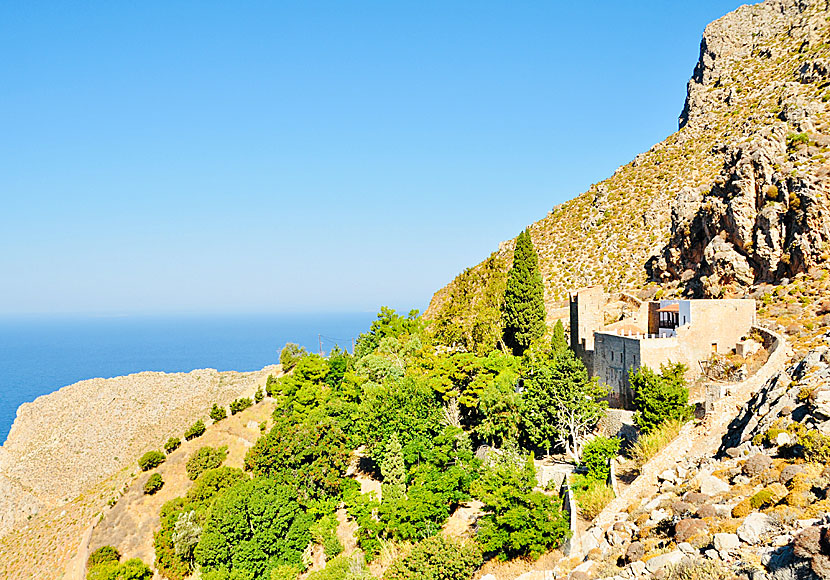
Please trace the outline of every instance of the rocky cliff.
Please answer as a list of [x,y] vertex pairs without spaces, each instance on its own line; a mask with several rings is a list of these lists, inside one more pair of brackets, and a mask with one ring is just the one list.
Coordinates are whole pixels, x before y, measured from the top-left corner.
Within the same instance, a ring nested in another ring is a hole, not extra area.
[[[608,290],[657,290],[699,296],[740,295],[763,283],[773,283],[825,265],[830,255],[830,224],[828,192],[830,141],[827,106],[830,101],[830,8],[825,0],[769,0],[752,6],[744,6],[709,25],[704,32],[699,60],[690,81],[678,131],[576,198],[557,207],[529,228],[539,255],[549,309],[567,297],[568,290],[598,283]],[[495,296],[510,262],[512,242],[503,243],[489,259],[464,272],[434,296],[426,315],[462,336],[471,326],[488,322],[475,316],[475,307],[488,293]]]

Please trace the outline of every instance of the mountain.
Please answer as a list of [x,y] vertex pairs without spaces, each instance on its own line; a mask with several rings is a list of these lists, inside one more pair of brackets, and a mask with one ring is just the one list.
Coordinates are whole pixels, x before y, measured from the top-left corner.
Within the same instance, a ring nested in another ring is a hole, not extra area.
[[[830,257],[830,206],[828,200],[830,136],[827,105],[830,100],[830,25],[826,0],[771,0],[740,8],[707,26],[676,132],[572,200],[555,207],[545,217],[529,226],[544,278],[546,303],[551,319],[573,289],[598,284],[611,292],[624,290],[649,295],[660,293],[710,297],[768,292],[767,284],[787,285],[826,266]],[[473,347],[494,344],[501,295],[515,240],[509,240],[479,264],[466,270],[435,294],[426,312],[443,341]],[[780,292],[768,300],[774,311]],[[808,311],[808,317],[821,315],[818,308]]]

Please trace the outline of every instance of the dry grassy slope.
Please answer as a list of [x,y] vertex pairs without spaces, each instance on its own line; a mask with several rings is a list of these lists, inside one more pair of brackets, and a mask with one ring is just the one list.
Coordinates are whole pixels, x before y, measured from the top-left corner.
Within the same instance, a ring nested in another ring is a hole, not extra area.
[[[0,457],[0,478],[21,489],[40,507],[37,513],[18,521],[12,530],[0,535],[0,578],[17,579],[74,578],[65,573],[90,527],[113,500],[129,489],[136,476],[136,459],[146,451],[159,447],[170,436],[182,437],[183,431],[198,418],[206,419],[213,401],[225,405],[238,396],[252,396],[258,386],[263,386],[268,375],[280,373],[277,365],[248,373],[220,372],[210,369],[175,374],[144,373],[111,379],[95,379],[81,382],[41,398],[22,407]],[[7,515],[10,522],[20,515],[12,512],[25,505],[4,503],[8,498],[0,495],[0,516]]]
[[[670,251],[683,232],[672,231],[672,213],[682,201],[693,207],[679,208],[692,213],[707,202],[705,197],[729,176],[740,183],[731,153],[776,128],[775,138],[782,142],[790,132],[807,132],[811,144],[795,148],[776,168],[800,175],[821,176],[827,161],[827,106],[830,66],[822,68],[830,56],[827,2],[819,1],[768,0],[758,5],[744,6],[709,25],[704,34],[699,63],[690,84],[684,117],[685,126],[576,198],[554,208],[547,216],[529,227],[540,258],[548,309],[565,299],[569,290],[598,283],[610,291],[641,289],[649,284],[645,265],[649,258]],[[506,242],[486,261],[465,271],[433,297],[425,316],[434,320],[450,313],[453,319],[475,318],[467,311],[475,309],[477,297],[495,283],[503,283],[503,274],[510,266],[513,240]],[[681,292],[685,286],[679,273],[658,278],[667,292]],[[826,197],[818,194],[819,202],[826,209]],[[817,264],[807,263],[804,270]]]
[[[125,558],[136,557],[151,565],[154,560],[153,535],[159,528],[159,512],[164,503],[179,496],[184,496],[193,483],[187,476],[185,466],[191,455],[203,446],[228,447],[228,455],[224,464],[231,467],[243,468],[245,454],[261,435],[259,425],[264,422],[268,425],[275,405],[271,398],[209,427],[204,435],[190,441],[183,441],[182,446],[167,457],[166,461],[154,471],[138,475],[111,509],[106,510],[101,520],[95,527],[88,547],[90,552],[104,545],[114,545]],[[143,487],[150,475],[155,472],[161,473],[165,483],[161,490],[153,495],[144,495]]]

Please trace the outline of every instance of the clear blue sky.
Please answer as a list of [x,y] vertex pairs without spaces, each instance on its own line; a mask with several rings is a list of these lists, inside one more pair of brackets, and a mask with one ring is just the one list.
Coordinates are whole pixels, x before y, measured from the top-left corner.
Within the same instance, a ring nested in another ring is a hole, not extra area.
[[675,130],[705,25],[741,4],[724,0],[688,2],[373,2],[3,2],[0,11],[0,314],[337,311],[425,307],[434,291],[560,202],[575,196]]

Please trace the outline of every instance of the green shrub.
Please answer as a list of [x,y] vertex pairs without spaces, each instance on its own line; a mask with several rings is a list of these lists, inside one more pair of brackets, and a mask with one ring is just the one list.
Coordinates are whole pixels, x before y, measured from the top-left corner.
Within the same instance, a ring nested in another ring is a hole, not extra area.
[[796,149],[799,145],[805,145],[809,144],[809,137],[807,133],[789,133],[786,137],[786,143],[788,151],[792,151]]
[[217,468],[206,470],[196,479],[194,484],[187,492],[187,499],[197,505],[208,505],[211,500],[221,492],[231,487],[237,483],[247,480],[248,476],[240,469],[226,466],[222,466]]
[[169,454],[179,448],[181,444],[181,440],[177,437],[170,437],[164,445],[165,453]]
[[595,438],[585,445],[583,449],[581,461],[583,466],[587,469],[587,477],[597,480],[604,481],[608,479],[610,473],[609,460],[617,455],[619,451],[621,443],[620,439],[616,437],[611,438],[600,436]]
[[185,433],[185,440],[189,441],[204,434],[206,428],[204,422],[199,418]]
[[145,483],[144,488],[144,494],[149,495],[153,495],[163,487],[164,483],[162,476],[158,473],[153,473],[148,479]]
[[484,470],[480,478],[472,484],[473,495],[483,502],[484,515],[480,518],[478,539],[483,549],[502,560],[526,555],[536,559],[549,548],[562,542],[570,533],[567,516],[562,513],[559,499],[534,490],[536,484],[535,469],[531,455],[522,464],[521,459],[506,453],[495,461],[493,465]]
[[139,558],[133,558],[128,560],[121,564],[111,561],[98,564],[89,568],[87,575],[87,580],[150,580],[153,576],[152,572]]
[[218,406],[218,404],[214,403],[210,411],[209,416],[215,423],[221,421],[227,417],[227,412],[225,408]]
[[230,403],[230,410],[232,415],[234,415],[253,405],[252,398],[240,398],[235,400]]
[[641,367],[635,372],[629,369],[629,379],[634,395],[634,404],[637,411],[635,415],[635,421],[641,432],[648,433],[667,421],[674,419],[685,421],[692,417],[695,408],[687,404],[689,393],[684,376],[687,367],[681,363],[671,364],[661,366],[661,371],[659,375],[645,365]]
[[264,395],[263,391],[261,387],[259,387],[255,393],[254,398],[254,402],[258,404],[259,403],[264,399]]
[[143,471],[148,471],[156,467],[165,461],[165,455],[157,450],[153,450],[146,453],[139,458],[138,463],[142,470]]
[[307,580],[345,580],[348,576],[351,564],[351,559],[344,555],[342,555],[326,561],[326,568],[312,573],[308,576]]
[[476,544],[460,542],[448,539],[439,534],[425,539],[415,546],[407,556],[395,560],[383,576],[383,580],[469,580],[482,563],[482,553]]
[[118,562],[122,556],[115,547],[107,545],[99,548],[92,552],[88,558],[87,562],[87,566],[90,567],[100,564],[110,562]]
[[574,498],[579,507],[582,517],[588,520],[593,520],[615,497],[612,488],[604,481],[581,475],[574,475],[571,479],[570,485],[574,495]]
[[336,557],[343,552],[344,547],[337,536],[336,532],[338,523],[336,516],[334,514],[330,514],[321,518],[310,527],[309,530],[315,543],[323,546],[325,551],[326,558],[331,559]]
[[195,480],[204,472],[209,469],[218,468],[224,461],[227,455],[227,447],[215,448],[205,446],[196,451],[188,460],[186,464],[186,471],[189,479]]
[[830,462],[830,437],[825,435],[815,429],[811,429],[805,431],[798,439],[805,461],[823,464]]

